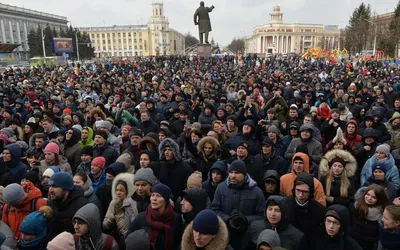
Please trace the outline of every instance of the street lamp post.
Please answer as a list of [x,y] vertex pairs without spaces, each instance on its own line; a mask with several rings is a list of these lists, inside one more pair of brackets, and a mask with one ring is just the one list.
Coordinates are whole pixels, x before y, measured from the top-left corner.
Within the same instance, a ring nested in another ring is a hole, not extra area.
[[79,50],[79,45],[77,35],[80,31],[78,29],[75,33],[76,46],[77,56],[77,60],[80,61]]
[[45,46],[45,42],[44,37],[45,39],[44,31],[43,33],[44,28],[48,27],[49,26],[48,24],[46,25],[42,28],[41,29],[42,42],[43,52],[43,57],[46,58]]
[[374,57],[376,52],[376,48],[377,32],[377,24],[374,22],[367,19],[365,19],[366,21],[374,25],[375,25],[375,32],[374,36],[373,51],[373,52]]

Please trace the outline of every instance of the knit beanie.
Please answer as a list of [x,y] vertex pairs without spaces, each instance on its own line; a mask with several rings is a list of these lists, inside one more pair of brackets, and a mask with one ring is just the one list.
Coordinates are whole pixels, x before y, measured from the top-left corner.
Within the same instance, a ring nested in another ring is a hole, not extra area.
[[268,129],[268,133],[272,133],[271,132],[276,134],[277,135],[281,134],[280,133],[279,129],[274,125],[271,125]]
[[83,128],[80,124],[76,124],[71,127],[74,128],[80,131],[81,133],[83,129]]
[[106,132],[102,130],[96,130],[95,135],[95,136],[98,135],[102,137],[106,140],[108,139],[108,137],[107,132]]
[[122,128],[128,130],[129,132],[132,127],[129,125],[126,125],[122,126]]
[[68,232],[62,232],[50,241],[47,245],[47,249],[50,250],[75,250],[75,242],[74,238],[72,234]]
[[70,190],[70,191],[74,189],[74,185],[72,176],[69,173],[65,172],[58,172],[60,173],[56,173],[50,178],[49,183],[50,186],[55,186],[60,187],[65,190]]
[[390,154],[390,149],[389,145],[385,144],[382,144],[378,146],[377,145],[376,152],[381,152],[385,154],[387,156],[391,155]]
[[8,185],[4,188],[3,195],[4,202],[8,204],[13,205],[17,204],[23,200],[24,200],[25,196],[25,192],[22,186],[16,183],[13,183]]
[[248,147],[249,147],[248,143],[244,141],[243,141],[239,143],[237,147],[237,148],[241,146],[242,147],[246,148],[247,152],[248,151]]
[[71,115],[72,114],[72,110],[70,108],[67,108],[63,109],[63,114],[70,114]]
[[81,155],[88,155],[92,157],[93,155],[93,147],[91,146],[87,146],[83,147],[83,148],[81,152]]
[[204,209],[206,210],[203,210],[197,214],[193,221],[193,230],[202,234],[215,235],[218,233],[219,227],[219,223],[218,216],[213,211],[209,209]]
[[44,152],[53,153],[58,155],[59,153],[59,145],[53,142],[51,142],[47,144],[44,150]]
[[[48,232],[44,229],[47,228],[47,222],[48,218],[47,218],[43,215],[41,211],[35,211],[26,216],[21,223],[19,227],[19,229],[21,232],[26,234],[39,236],[40,235]],[[48,206],[47,209],[51,210]],[[42,207],[41,210],[43,209]]]
[[229,172],[232,171],[236,171],[240,173],[241,173],[246,176],[247,175],[247,171],[246,164],[241,160],[236,160],[232,162],[229,168]]
[[187,183],[187,188],[201,188],[202,186],[202,173],[198,171],[193,172],[188,178]]
[[2,132],[9,138],[13,137],[14,136],[14,132],[12,128],[4,128],[0,130]]
[[109,132],[112,128],[112,124],[111,122],[106,120],[107,121],[101,121],[97,127],[106,128]]
[[31,182],[36,185],[38,183],[39,179],[39,175],[38,171],[31,170],[33,171],[26,172],[23,174],[21,179],[26,179],[30,181]]
[[145,181],[151,185],[152,187],[154,184],[154,174],[152,169],[148,168],[140,168],[136,173],[134,177],[134,183],[137,181]]
[[104,168],[106,163],[106,159],[104,157],[100,156],[96,157],[92,160],[91,164],[94,165],[99,168],[102,169]]
[[61,172],[60,168],[57,166],[52,166],[48,168],[43,172],[42,176],[46,176],[51,178],[55,173]]
[[374,163],[373,163],[371,167],[372,169],[372,175],[373,173],[376,169],[379,169],[383,171],[385,175],[386,175],[388,168],[386,163],[382,162],[376,162]]
[[346,167],[346,161],[342,158],[338,156],[337,156],[334,158],[328,163],[329,167],[333,167],[331,166],[336,162],[337,162],[341,163],[343,167]]
[[167,203],[168,203],[171,198],[172,198],[172,194],[170,188],[167,186],[159,182],[152,188],[152,193],[157,193],[161,195]]
[[143,136],[143,131],[137,128],[131,128],[131,130],[129,132],[129,137],[134,136],[134,135],[137,136],[143,137],[144,135]]

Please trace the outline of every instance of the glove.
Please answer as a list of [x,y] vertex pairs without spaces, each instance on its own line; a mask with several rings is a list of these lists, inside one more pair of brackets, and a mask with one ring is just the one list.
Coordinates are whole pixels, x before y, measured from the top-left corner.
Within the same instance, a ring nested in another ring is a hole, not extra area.
[[246,217],[239,211],[235,209],[236,210],[233,210],[231,214],[231,218],[232,222],[229,222],[233,225],[233,229],[237,230],[238,231],[246,231],[248,227],[248,221]]

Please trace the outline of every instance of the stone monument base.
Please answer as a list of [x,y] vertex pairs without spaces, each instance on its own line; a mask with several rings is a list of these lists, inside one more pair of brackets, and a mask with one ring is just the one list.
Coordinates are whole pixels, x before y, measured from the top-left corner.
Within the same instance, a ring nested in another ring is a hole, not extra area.
[[211,45],[209,44],[198,44],[197,49],[197,55],[203,57],[211,57]]

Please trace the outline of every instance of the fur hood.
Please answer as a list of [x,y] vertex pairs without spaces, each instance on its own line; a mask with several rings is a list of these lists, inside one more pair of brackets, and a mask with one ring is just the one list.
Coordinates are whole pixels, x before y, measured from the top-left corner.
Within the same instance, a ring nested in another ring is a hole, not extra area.
[[159,145],[158,144],[156,140],[149,136],[145,136],[140,140],[139,145],[140,150],[147,150],[146,144],[148,143],[153,144],[151,145],[155,148],[151,150],[157,151]]
[[159,156],[160,160],[165,160],[164,151],[166,147],[170,147],[172,150],[174,157],[177,162],[181,161],[182,159],[180,151],[179,146],[175,141],[170,138],[165,138],[160,144],[158,148],[159,152]]
[[121,180],[126,182],[128,189],[128,193],[126,199],[131,198],[131,197],[134,193],[136,190],[134,183],[134,175],[129,173],[119,173],[114,179],[112,183],[112,198],[115,199],[116,199],[115,194],[116,186],[117,182]]
[[[207,250],[225,250],[227,247],[229,243],[229,238],[228,231],[226,225],[223,220],[219,217],[218,216],[219,224],[219,228],[218,232],[214,238],[210,243],[210,244],[203,249]],[[193,222],[191,222],[186,228],[182,236],[181,249],[188,250],[197,250],[193,236]]]
[[333,149],[329,151],[322,157],[322,158],[319,169],[319,175],[320,177],[325,176],[327,176],[328,173],[330,168],[329,166],[329,162],[335,158],[338,157],[342,158],[346,163],[346,164],[343,169],[347,172],[347,178],[353,177],[357,169],[357,164],[356,160],[352,154],[347,151],[338,149]]
[[96,107],[90,110],[91,117],[92,117],[96,114],[100,117],[101,117],[102,120],[105,120],[106,119],[106,115],[102,110],[100,107]]
[[200,152],[204,154],[203,148],[206,143],[210,143],[212,145],[213,149],[212,155],[213,153],[214,155],[216,151],[220,146],[220,142],[219,144],[218,140],[213,137],[209,136],[207,136],[203,138],[198,142],[197,147],[198,152]]

